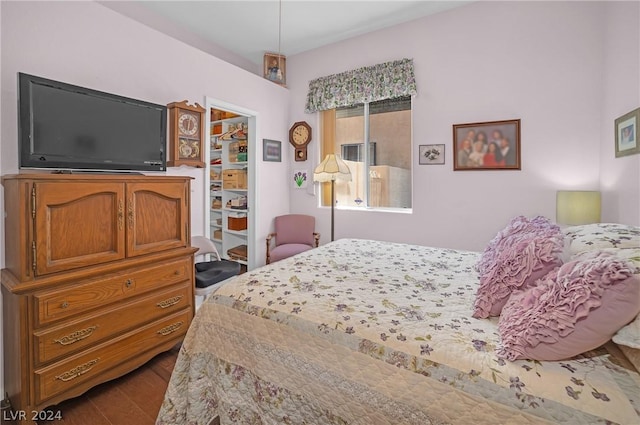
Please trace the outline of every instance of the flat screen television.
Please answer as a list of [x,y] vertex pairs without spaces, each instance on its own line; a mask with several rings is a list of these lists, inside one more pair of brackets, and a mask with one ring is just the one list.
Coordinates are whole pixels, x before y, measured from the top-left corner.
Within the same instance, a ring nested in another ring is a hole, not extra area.
[[20,168],[50,168],[64,170],[160,171],[166,170],[166,135],[167,111],[165,106],[98,91],[27,74],[19,73],[19,136]]

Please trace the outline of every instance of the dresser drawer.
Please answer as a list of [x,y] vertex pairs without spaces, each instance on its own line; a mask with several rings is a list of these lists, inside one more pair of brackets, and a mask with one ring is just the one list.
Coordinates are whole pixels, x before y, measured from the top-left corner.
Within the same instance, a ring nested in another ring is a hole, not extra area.
[[108,277],[84,283],[69,285],[68,289],[58,289],[51,291],[36,293],[34,297],[36,317],[36,326],[47,324],[63,318],[86,312],[113,302],[120,301],[147,291],[183,281],[190,280],[192,264],[191,257],[182,259],[159,265],[146,266],[115,274]]
[[34,375],[36,404],[40,404],[48,399],[84,383],[97,377],[101,374],[138,355],[166,341],[172,340],[185,334],[189,326],[191,318],[191,309],[187,309],[140,328],[108,342],[102,344],[70,358],[47,367],[35,370]]
[[125,331],[191,306],[192,302],[192,292],[190,282],[185,282],[177,287],[158,293],[154,293],[126,304],[117,306],[74,322],[40,331],[34,332],[34,344],[36,365],[38,366],[56,359],[62,356],[72,354],[88,346],[93,345],[107,338],[116,336]]

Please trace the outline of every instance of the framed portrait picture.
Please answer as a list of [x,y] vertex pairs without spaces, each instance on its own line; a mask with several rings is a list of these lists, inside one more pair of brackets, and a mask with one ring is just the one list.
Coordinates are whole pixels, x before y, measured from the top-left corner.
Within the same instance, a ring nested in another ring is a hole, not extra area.
[[429,145],[419,145],[419,165],[441,165],[445,163],[445,144],[431,144]]
[[281,85],[286,86],[286,57],[283,55],[272,53],[264,53],[264,65],[263,76],[267,79]]
[[521,170],[520,119],[462,124],[453,125],[453,146],[454,170]]
[[279,141],[267,139],[263,139],[263,161],[270,162],[281,162],[281,142]]
[[640,153],[640,144],[638,140],[638,126],[640,122],[640,107],[620,117],[615,120],[615,157],[619,157],[636,154]]

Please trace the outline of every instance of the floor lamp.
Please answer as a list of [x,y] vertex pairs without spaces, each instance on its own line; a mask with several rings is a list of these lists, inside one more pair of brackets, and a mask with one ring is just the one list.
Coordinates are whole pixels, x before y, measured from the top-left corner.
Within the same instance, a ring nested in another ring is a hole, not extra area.
[[345,162],[341,159],[339,155],[333,154],[328,154],[325,158],[315,169],[313,178],[315,182],[331,182],[331,241],[334,241],[334,218],[335,196],[335,180],[347,181],[351,181],[351,174],[349,169]]

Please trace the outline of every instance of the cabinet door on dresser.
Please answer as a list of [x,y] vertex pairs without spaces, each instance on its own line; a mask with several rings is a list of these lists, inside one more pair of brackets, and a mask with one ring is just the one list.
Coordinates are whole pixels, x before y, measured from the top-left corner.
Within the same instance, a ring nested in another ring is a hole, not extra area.
[[125,199],[125,184],[115,182],[35,182],[33,186],[32,199],[35,236],[32,248],[35,259],[35,274],[41,275],[79,268],[125,258],[125,234],[124,221]]
[[131,257],[169,249],[187,246],[189,231],[189,208],[188,185],[182,182],[169,183],[138,182],[127,184],[127,256]]

